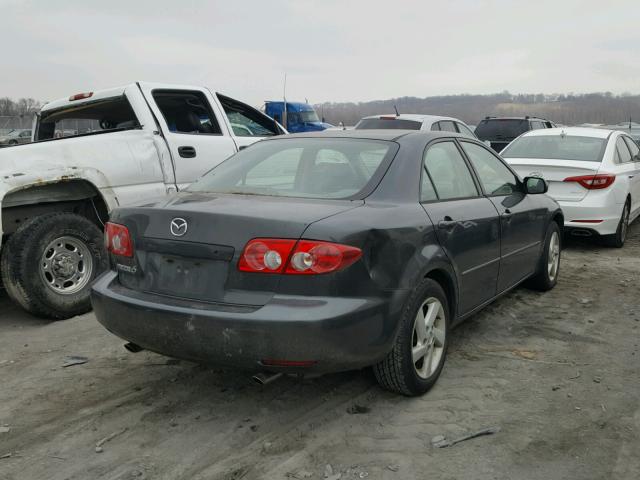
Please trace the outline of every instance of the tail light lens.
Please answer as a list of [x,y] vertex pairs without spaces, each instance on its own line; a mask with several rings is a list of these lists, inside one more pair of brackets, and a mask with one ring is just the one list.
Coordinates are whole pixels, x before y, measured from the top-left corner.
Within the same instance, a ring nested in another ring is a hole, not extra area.
[[611,174],[597,174],[593,175],[577,176],[565,178],[563,182],[576,182],[585,188],[589,190],[604,189],[608,187],[614,183],[616,176]]
[[249,272],[296,274],[322,274],[337,271],[347,267],[357,261],[362,255],[361,250],[355,247],[329,242],[303,240],[299,241],[288,239],[272,239],[258,238],[250,241],[245,247],[238,264],[239,270]]
[[92,97],[93,93],[94,92],[83,92],[85,93],[80,93],[73,95],[69,97],[69,101],[75,101]]
[[131,257],[133,256],[133,245],[128,228],[122,225],[108,222],[105,227],[105,241],[107,250],[111,253],[118,256]]

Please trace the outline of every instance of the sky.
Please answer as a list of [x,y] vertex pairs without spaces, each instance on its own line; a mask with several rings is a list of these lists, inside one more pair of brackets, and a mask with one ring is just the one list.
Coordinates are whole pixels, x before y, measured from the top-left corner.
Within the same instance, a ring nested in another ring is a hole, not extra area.
[[31,97],[45,101],[79,92],[115,86],[139,80],[201,85],[259,106],[265,99],[282,98],[285,72],[287,99],[295,101],[323,102],[364,101],[405,96],[496,93],[507,90],[513,93],[623,92],[640,93],[640,1],[541,0],[535,1],[405,0],[225,0],[196,1],[182,0],[58,0],[54,1],[0,0],[0,97]]

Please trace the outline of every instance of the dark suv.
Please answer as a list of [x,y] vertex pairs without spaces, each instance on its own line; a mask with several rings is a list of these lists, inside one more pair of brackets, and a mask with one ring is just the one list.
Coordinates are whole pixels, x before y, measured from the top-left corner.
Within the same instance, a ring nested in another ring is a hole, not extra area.
[[500,152],[505,147],[513,140],[522,134],[530,130],[549,128],[554,128],[555,124],[548,120],[535,117],[487,117],[476,126],[475,133],[478,138],[483,141],[489,141],[492,147],[496,152]]

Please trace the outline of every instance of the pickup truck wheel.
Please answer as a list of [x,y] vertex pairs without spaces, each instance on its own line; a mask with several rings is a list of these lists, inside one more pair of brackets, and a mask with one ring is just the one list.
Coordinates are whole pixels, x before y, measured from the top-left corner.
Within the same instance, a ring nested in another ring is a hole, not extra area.
[[53,213],[34,218],[21,226],[9,239],[3,248],[0,263],[0,271],[9,296],[31,314],[52,319],[64,319],[87,312],[91,309],[89,294],[91,282],[107,267],[107,258],[103,245],[102,233],[91,221],[82,216],[70,213]]

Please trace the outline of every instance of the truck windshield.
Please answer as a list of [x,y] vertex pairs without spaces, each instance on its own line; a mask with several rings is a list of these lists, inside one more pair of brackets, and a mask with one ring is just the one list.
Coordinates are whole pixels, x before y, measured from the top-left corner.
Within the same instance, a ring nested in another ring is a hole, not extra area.
[[318,116],[315,111],[311,110],[307,111],[303,111],[299,112],[300,118],[302,122],[312,123],[313,122],[320,122],[320,120]]
[[397,149],[396,143],[374,140],[323,138],[292,138],[259,142],[233,156],[206,174],[186,190],[194,192],[202,192],[331,199],[358,198],[358,194],[377,176],[377,182]]
[[42,112],[38,124],[36,141],[43,140],[116,130],[136,128],[140,126],[137,118],[125,96],[116,97],[79,104],[72,104],[58,109]]
[[569,160],[600,162],[603,156],[604,150],[606,146],[606,139],[580,136],[552,135],[526,135],[515,140],[500,154],[505,158],[531,158],[546,159]]

